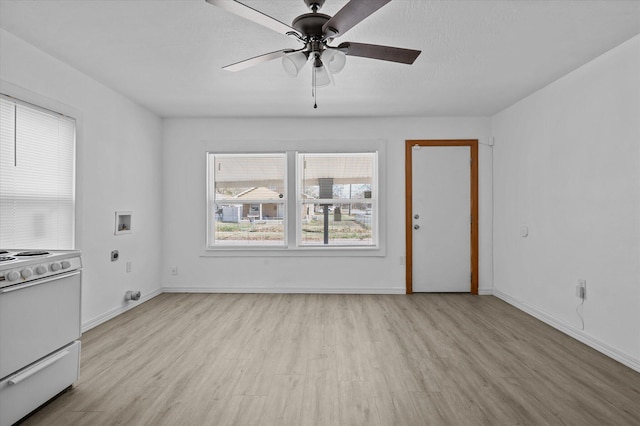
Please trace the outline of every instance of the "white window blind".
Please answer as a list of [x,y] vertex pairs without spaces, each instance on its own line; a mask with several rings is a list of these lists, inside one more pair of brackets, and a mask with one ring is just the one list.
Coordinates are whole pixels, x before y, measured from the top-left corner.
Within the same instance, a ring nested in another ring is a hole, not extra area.
[[74,249],[75,190],[75,121],[67,117],[1,96],[0,101],[0,247],[18,249]]

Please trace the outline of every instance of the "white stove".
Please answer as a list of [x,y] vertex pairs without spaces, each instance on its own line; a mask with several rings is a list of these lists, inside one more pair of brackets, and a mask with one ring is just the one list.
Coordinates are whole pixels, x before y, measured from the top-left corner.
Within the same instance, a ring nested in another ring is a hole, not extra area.
[[0,250],[0,288],[48,277],[72,270],[77,270],[81,268],[81,260],[79,251],[67,250]]
[[16,422],[47,401],[72,385],[79,377],[81,321],[81,260],[79,251],[47,250],[0,250],[0,426],[8,426]]

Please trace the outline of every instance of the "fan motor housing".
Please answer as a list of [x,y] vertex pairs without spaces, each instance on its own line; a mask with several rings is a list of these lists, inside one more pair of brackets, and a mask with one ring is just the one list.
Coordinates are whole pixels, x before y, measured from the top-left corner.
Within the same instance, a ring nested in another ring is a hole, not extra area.
[[331,16],[319,13],[309,13],[298,16],[294,19],[291,26],[298,31],[304,36],[315,36],[319,37],[323,36],[323,26],[331,17]]

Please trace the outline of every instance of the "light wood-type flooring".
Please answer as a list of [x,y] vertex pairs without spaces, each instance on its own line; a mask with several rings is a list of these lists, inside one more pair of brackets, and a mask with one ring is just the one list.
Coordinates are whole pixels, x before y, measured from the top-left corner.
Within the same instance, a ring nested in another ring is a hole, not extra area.
[[640,374],[614,361],[494,297],[444,294],[380,295],[163,294],[83,334],[81,378],[74,387],[26,419],[25,425],[326,425],[640,425]]

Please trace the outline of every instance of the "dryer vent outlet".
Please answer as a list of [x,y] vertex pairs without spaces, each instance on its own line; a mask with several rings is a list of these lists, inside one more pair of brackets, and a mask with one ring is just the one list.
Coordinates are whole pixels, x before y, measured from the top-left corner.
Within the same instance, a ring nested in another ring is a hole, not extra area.
[[141,292],[139,291],[127,291],[125,294],[125,300],[127,301],[131,300],[135,301],[139,300],[141,296]]

